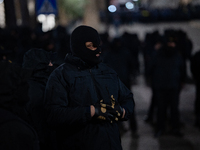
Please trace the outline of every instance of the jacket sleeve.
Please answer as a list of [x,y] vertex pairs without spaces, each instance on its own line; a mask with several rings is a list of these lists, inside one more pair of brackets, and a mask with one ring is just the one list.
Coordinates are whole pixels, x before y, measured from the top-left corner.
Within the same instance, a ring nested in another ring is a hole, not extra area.
[[46,86],[45,95],[45,107],[47,122],[49,126],[59,128],[59,127],[76,126],[85,124],[87,121],[91,119],[90,110],[90,106],[86,107],[80,107],[82,106],[76,107],[69,107],[68,91],[69,91],[67,84],[64,80],[62,76],[62,72],[56,69],[50,76]]
[[120,86],[119,93],[119,102],[121,106],[121,107],[125,109],[125,116],[123,120],[128,120],[130,118],[134,111],[135,105],[134,99],[133,97],[133,93],[122,83],[120,79],[119,80],[119,88]]

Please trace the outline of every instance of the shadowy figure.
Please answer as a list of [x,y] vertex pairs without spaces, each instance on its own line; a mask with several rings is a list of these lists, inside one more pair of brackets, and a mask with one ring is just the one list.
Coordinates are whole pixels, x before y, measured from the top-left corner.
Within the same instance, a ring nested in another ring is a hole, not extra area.
[[196,91],[195,92],[195,101],[194,105],[195,119],[195,126],[199,128],[200,130],[200,69],[199,71],[200,65],[200,51],[198,51],[193,55],[192,55],[190,63],[191,74],[192,73],[195,84]]
[[27,81],[27,80],[30,76],[29,70],[27,73],[27,70],[23,69],[17,65],[12,63],[6,62],[0,62],[0,71],[1,69],[0,76],[0,119],[0,149],[3,150],[38,150],[40,149],[38,136],[36,132],[33,128],[28,122],[29,122],[29,118],[27,117],[27,113],[25,109],[25,104],[29,101],[28,92],[29,87]]
[[130,54],[132,58],[133,63],[132,66],[133,67],[132,70],[132,74],[134,81],[140,72],[140,69],[139,54],[141,46],[141,43],[137,35],[138,34],[131,33],[133,34],[126,32],[124,32],[121,37],[121,39],[123,42],[123,46],[127,48],[129,51],[130,49]]
[[122,150],[121,139],[117,122],[120,121],[124,121],[129,119],[134,109],[134,101],[132,92],[123,84],[114,70],[101,61],[101,52],[100,45],[101,41],[98,32],[92,27],[81,25],[74,29],[71,35],[71,39],[70,41],[72,54],[68,54],[65,59],[65,63],[61,65],[52,72],[47,82],[45,96],[45,105],[48,123],[52,128],[56,130],[59,149],[66,150],[66,149],[75,150],[83,149],[84,150],[109,150],[113,149],[118,150]]
[[[154,58],[159,52],[163,47],[163,37],[159,34],[155,36],[153,40],[151,39],[153,42],[151,43],[152,45],[149,50],[151,51],[150,53],[146,53],[145,56],[147,58],[146,63],[146,69],[145,73],[146,81],[147,81],[146,83],[151,87],[152,95],[149,107],[147,113],[148,114],[144,117],[144,121],[147,123],[151,123],[149,124],[154,125],[155,123],[155,115],[157,107],[156,106],[155,94],[156,94],[154,90],[156,90],[150,85],[152,85],[151,82],[150,75],[149,77],[150,73],[148,72],[149,70],[149,68]],[[153,34],[155,34],[154,32]]]
[[142,44],[142,50],[144,62],[144,74],[146,83],[147,85],[151,84],[148,82],[150,82],[149,75],[149,69],[151,62],[152,61],[155,54],[159,48],[156,47],[157,44],[162,43],[162,37],[158,31],[156,30],[151,33],[146,33],[145,39],[143,43]]
[[46,51],[42,49],[31,49],[25,53],[22,66],[24,66],[22,67],[28,69],[33,73],[28,81],[29,87],[30,87],[29,92],[30,101],[27,103],[26,107],[30,117],[31,123],[37,132],[39,137],[41,150],[55,150],[56,148],[56,140],[54,131],[50,130],[47,125],[45,120],[44,101],[44,94],[46,85],[48,78],[52,71],[60,65],[58,62],[56,62],[57,53],[50,51]]
[[178,52],[176,45],[176,40],[172,37],[166,37],[166,41],[162,49],[158,51],[153,60],[150,69],[151,81],[152,87],[154,91],[154,96],[156,103],[157,110],[156,117],[156,126],[155,137],[158,137],[164,134],[167,129],[166,123],[167,123],[168,110],[170,110],[170,134],[177,136],[183,136],[183,135],[180,131],[180,124],[179,103],[179,97],[180,91],[185,80],[185,67],[183,58],[182,58]]

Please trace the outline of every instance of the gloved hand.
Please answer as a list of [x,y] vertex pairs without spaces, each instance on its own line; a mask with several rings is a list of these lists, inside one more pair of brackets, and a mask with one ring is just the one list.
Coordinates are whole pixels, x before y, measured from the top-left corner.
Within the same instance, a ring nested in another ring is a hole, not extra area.
[[98,103],[94,105],[95,109],[95,113],[94,117],[98,118],[96,119],[104,120],[108,121],[112,123],[112,122],[115,118],[115,116],[112,116],[114,115],[110,113],[110,109],[108,112],[107,107],[110,107],[108,105],[103,103],[103,100],[101,100],[100,103]]
[[111,104],[113,105],[109,106],[111,105],[107,105],[106,107],[109,113],[113,115],[114,117],[115,115],[115,120],[118,121],[118,119],[122,119],[123,113],[123,109],[115,100],[112,94],[111,96]]

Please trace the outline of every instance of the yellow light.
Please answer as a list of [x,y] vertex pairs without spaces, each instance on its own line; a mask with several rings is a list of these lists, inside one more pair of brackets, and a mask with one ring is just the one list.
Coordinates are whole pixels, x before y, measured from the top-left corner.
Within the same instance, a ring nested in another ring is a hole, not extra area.
[[149,17],[150,15],[148,11],[146,10],[144,10],[141,12],[143,17]]

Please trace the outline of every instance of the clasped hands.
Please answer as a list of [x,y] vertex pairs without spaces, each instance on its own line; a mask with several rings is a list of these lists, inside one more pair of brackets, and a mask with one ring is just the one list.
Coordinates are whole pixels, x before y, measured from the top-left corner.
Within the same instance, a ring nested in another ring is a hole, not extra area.
[[103,100],[100,100],[100,103],[94,104],[96,105],[91,105],[91,116],[96,118],[100,120],[104,120],[108,121],[112,123],[114,121],[118,121],[120,119],[124,118],[125,113],[125,109],[124,109],[117,103],[116,102],[112,94],[111,97],[111,105],[110,105],[103,103]]

